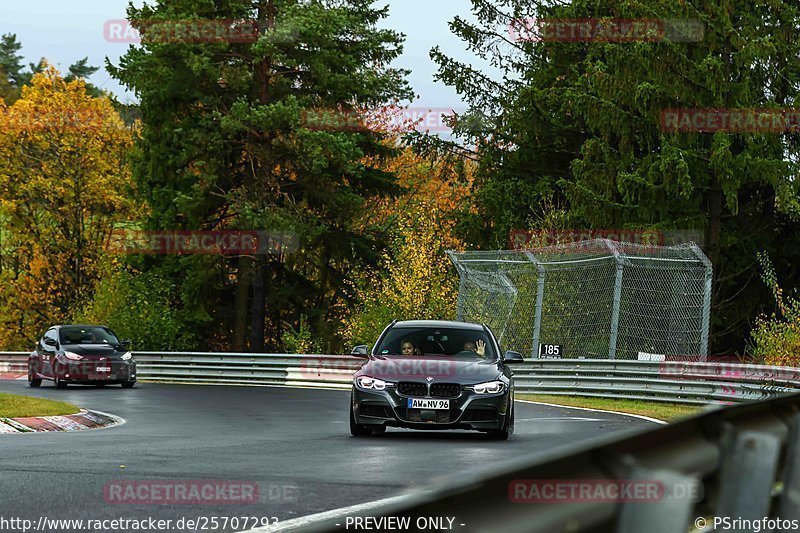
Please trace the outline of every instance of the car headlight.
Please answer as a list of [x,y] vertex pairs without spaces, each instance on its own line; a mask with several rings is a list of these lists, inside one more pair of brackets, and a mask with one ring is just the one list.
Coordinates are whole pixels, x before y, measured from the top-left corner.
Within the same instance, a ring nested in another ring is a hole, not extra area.
[[132,359],[132,354],[131,352],[127,352],[121,356],[121,359],[126,361]]
[[478,394],[495,394],[503,392],[505,386],[502,381],[491,381],[488,382],[477,384],[470,387],[471,390]]
[[83,356],[73,353],[74,352],[65,351],[64,354],[67,359],[75,361],[79,361],[83,359]]
[[355,381],[357,386],[362,389],[369,390],[384,390],[387,386],[387,382],[379,379],[366,376],[359,376]]

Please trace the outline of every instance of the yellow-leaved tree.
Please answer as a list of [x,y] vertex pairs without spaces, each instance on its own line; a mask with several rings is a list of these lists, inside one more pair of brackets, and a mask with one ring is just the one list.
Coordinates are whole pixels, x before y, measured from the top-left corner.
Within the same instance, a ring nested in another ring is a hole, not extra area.
[[48,324],[69,319],[71,313],[91,291],[97,277],[98,261],[104,257],[103,249],[116,223],[129,219],[132,213],[132,182],[126,158],[132,144],[133,128],[126,126],[108,98],[88,95],[84,80],[65,81],[54,67],[47,65],[22,91],[21,97],[10,106],[0,103],[0,267],[0,349],[27,349]]
[[771,290],[777,307],[777,312],[770,316],[762,315],[756,318],[755,327],[751,333],[753,344],[750,351],[759,363],[771,365],[796,367],[800,365],[800,302],[797,298],[785,296],[779,282],[772,262],[766,253],[760,252],[757,257],[762,269],[762,278]]
[[390,235],[390,250],[383,256],[382,267],[377,273],[365,272],[360,285],[354,288],[359,306],[348,318],[343,338],[351,344],[369,344],[375,341],[383,328],[393,319],[455,319],[458,277],[445,251],[464,249],[464,244],[455,235],[455,213],[461,209],[470,190],[469,169],[446,161],[434,162],[421,158],[408,148],[389,164],[387,170],[397,172],[399,183],[407,192],[396,198],[379,198],[366,214],[365,223],[380,226]]

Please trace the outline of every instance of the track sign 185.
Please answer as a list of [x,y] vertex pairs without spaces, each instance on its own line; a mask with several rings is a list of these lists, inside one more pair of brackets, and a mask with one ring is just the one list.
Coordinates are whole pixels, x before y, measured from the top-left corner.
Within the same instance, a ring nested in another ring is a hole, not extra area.
[[539,358],[552,358],[557,359],[562,358],[563,354],[563,347],[559,345],[551,344],[539,344]]

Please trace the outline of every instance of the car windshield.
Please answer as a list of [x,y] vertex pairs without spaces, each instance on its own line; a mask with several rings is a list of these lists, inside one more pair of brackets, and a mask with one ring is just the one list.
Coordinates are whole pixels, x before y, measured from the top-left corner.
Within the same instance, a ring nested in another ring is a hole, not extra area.
[[60,339],[61,343],[66,345],[71,344],[109,344],[114,345],[119,344],[119,340],[109,329],[102,327],[71,326],[60,329]]
[[486,332],[481,330],[462,328],[443,328],[421,327],[416,328],[396,327],[390,330],[382,340],[375,353],[381,355],[416,356],[446,356],[470,359],[493,359],[497,356]]

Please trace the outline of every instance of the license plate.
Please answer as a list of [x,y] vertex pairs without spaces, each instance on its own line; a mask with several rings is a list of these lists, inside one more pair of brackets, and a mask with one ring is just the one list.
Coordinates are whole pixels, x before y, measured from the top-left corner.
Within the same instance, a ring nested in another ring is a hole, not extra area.
[[407,403],[408,408],[423,409],[449,409],[449,400],[425,399],[409,398]]
[[111,367],[105,366],[101,366],[103,367],[97,367],[96,370],[98,372],[111,372]]

